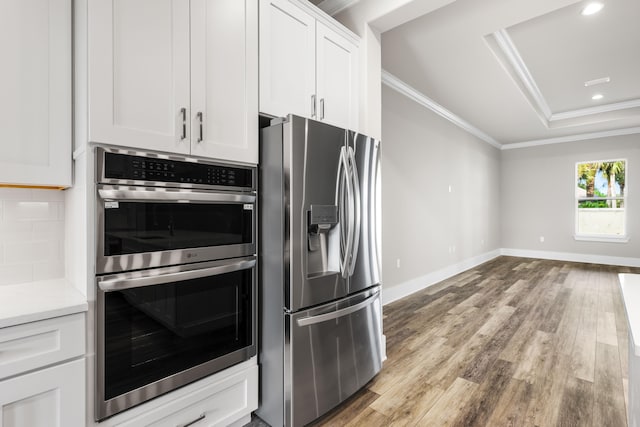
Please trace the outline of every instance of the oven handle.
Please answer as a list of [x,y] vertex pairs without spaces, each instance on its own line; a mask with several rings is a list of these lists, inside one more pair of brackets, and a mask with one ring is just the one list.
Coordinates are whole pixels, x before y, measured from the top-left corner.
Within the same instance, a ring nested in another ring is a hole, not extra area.
[[140,187],[127,187],[123,188],[115,186],[99,185],[98,192],[101,199],[116,200],[169,201],[177,201],[186,203],[193,202],[224,202],[251,203],[255,203],[255,195],[243,194],[229,194],[218,192],[213,193],[196,191],[192,190],[168,191],[159,188],[147,189]]
[[101,291],[110,292],[149,286],[189,280],[228,273],[253,268],[256,264],[256,259],[251,260],[245,260],[219,266],[201,269],[184,271],[157,275],[130,278],[124,277],[118,277],[101,281],[98,284]]

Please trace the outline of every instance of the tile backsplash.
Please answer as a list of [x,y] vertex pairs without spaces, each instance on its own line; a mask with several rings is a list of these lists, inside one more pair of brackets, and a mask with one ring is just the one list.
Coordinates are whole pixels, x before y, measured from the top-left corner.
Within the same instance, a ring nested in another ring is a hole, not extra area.
[[49,279],[64,277],[64,192],[54,190],[0,188],[0,285],[13,284]]

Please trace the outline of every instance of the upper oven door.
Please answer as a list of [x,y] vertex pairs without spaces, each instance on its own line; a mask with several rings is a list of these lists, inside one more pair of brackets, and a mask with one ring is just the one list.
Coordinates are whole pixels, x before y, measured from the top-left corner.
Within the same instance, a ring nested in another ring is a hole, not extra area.
[[255,195],[250,193],[239,193],[184,189],[106,185],[97,185],[97,274],[110,273],[251,255],[256,253],[255,234]]

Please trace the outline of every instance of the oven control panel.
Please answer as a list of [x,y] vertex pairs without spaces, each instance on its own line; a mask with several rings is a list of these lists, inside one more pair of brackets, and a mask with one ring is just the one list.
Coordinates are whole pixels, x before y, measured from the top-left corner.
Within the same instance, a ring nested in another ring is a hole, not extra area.
[[178,186],[182,184],[188,184],[208,186],[218,186],[239,187],[253,190],[254,184],[253,175],[256,169],[249,167],[240,167],[209,163],[198,161],[186,161],[135,155],[105,151],[104,156],[103,170],[104,178],[108,180],[140,181],[151,182],[174,183]]

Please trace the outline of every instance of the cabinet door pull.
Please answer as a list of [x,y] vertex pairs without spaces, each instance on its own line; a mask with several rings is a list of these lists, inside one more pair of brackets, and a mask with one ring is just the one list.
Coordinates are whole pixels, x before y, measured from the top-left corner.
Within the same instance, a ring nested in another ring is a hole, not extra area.
[[199,123],[199,137],[197,141],[199,143],[203,141],[203,113],[198,111],[197,116]]
[[324,109],[325,111],[324,104],[324,98],[320,99],[320,120],[323,120],[325,116],[325,114]]
[[191,421],[187,423],[178,425],[177,427],[186,427],[191,426],[195,424],[204,419],[205,419],[206,415],[207,414],[203,413],[198,418]]
[[186,108],[182,107],[184,108],[179,109],[182,116],[182,131],[181,140],[185,140],[187,136],[187,113]]
[[316,116],[316,96],[315,94],[311,96],[311,118],[315,118]]

